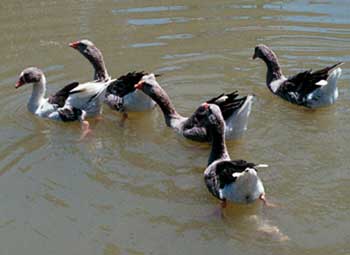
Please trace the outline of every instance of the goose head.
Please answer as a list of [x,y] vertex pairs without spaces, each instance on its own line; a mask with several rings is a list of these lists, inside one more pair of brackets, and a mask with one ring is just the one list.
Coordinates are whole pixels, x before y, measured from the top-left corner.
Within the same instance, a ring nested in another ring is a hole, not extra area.
[[77,50],[84,55],[87,55],[92,53],[90,52],[96,48],[96,47],[90,40],[84,39],[82,40],[80,40],[69,43],[69,46]]
[[143,76],[140,81],[136,84],[134,86],[135,89],[142,90],[143,92],[151,97],[155,95],[157,95],[157,93],[160,89],[160,86],[156,79],[157,74],[156,76],[154,73],[150,73]]
[[25,69],[24,69],[19,76],[18,80],[15,85],[15,87],[16,89],[26,84],[30,84],[37,83],[43,80],[44,75],[42,71],[39,68],[35,67],[30,67]]
[[78,51],[92,64],[95,70],[95,74],[94,79],[99,80],[105,80],[110,78],[107,71],[104,61],[102,53],[92,42],[86,39],[82,40],[80,40],[70,43],[69,46]]
[[205,102],[201,106],[197,108],[196,113],[197,119],[199,122],[199,124],[204,126],[207,130],[209,135],[213,136],[215,134],[218,135],[224,135],[225,129],[225,122],[220,109],[217,105],[213,104],[209,104]]
[[261,58],[261,59],[265,57],[268,52],[269,54],[270,50],[267,46],[263,44],[260,44],[255,47],[254,53],[252,57],[253,60],[257,58]]

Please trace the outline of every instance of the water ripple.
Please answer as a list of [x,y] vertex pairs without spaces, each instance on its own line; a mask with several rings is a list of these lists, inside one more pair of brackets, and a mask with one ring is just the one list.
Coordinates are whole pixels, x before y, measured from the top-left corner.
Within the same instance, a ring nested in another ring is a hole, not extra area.
[[148,25],[162,25],[172,23],[181,23],[188,22],[189,20],[188,18],[182,17],[176,17],[172,18],[156,18],[138,19],[130,19],[128,20],[128,24],[133,25],[143,26]]
[[112,12],[113,14],[120,13],[136,13],[155,12],[174,11],[186,10],[188,6],[184,6],[180,5],[178,6],[155,6],[143,7],[135,8],[117,9],[113,9]]
[[175,34],[171,35],[163,35],[156,38],[159,39],[170,40],[177,39],[189,39],[193,38],[193,35],[191,34]]
[[140,43],[130,44],[130,47],[135,48],[153,47],[158,46],[162,46],[166,45],[166,43],[160,42],[151,42],[149,43]]

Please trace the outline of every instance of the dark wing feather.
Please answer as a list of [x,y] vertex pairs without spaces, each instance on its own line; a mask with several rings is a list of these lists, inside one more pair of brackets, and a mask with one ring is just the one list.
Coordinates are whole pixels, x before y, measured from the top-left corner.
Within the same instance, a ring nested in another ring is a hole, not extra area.
[[344,64],[343,62],[339,62],[331,66],[326,67],[322,69],[318,70],[314,72],[313,71],[313,75],[318,76],[327,76],[327,79],[331,71]]
[[[223,116],[225,120],[229,118],[234,112],[241,108],[245,101],[246,101],[247,97],[239,97],[238,91],[235,91],[229,94],[222,94],[207,101],[208,104],[215,104],[219,106],[221,110]],[[221,98],[226,96],[226,99]]]
[[107,90],[107,94],[111,94],[116,95],[120,97],[122,97],[134,91],[135,91],[134,85],[138,83],[144,75],[147,75],[147,73],[143,72],[130,72],[125,75],[121,76],[115,81],[108,86]]
[[233,161],[222,161],[213,166],[209,166],[205,173],[204,179],[207,187],[210,192],[217,198],[223,200],[220,196],[219,190],[223,188],[226,185],[236,181],[236,177],[232,176],[235,173],[244,171],[247,167],[254,168],[255,164],[253,163],[249,163],[243,160],[235,160]]
[[53,95],[50,96],[48,100],[49,103],[58,105],[59,107],[63,107],[65,103],[66,100],[71,93],[70,91],[72,90],[79,85],[79,82],[72,82],[57,92]]
[[225,187],[224,186],[233,182],[237,179],[231,175],[237,172],[242,172],[247,168],[252,168],[256,167],[254,163],[250,163],[246,161],[242,160],[234,160],[232,161],[225,161],[219,162],[216,166],[216,174],[218,177],[220,189],[221,188]]
[[344,63],[340,62],[336,64],[313,72],[312,70],[306,71],[299,73],[294,76],[288,78],[279,88],[278,93],[283,94],[291,92],[299,93],[300,97],[303,97],[311,93],[316,89],[320,88],[320,85],[315,84],[322,80],[327,80],[331,71]]

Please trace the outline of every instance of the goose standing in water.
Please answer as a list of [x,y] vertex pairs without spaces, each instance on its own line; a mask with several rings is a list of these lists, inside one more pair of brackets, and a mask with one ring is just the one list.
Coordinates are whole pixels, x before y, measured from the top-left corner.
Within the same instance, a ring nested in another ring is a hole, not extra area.
[[[105,103],[112,109],[123,113],[125,119],[127,116],[127,112],[136,112],[152,110],[155,106],[155,102],[143,93],[135,89],[134,85],[146,74],[142,72],[131,72],[126,75],[121,76],[107,88],[105,99]],[[101,51],[89,40],[81,40],[70,43],[69,46],[79,51],[92,65],[94,69],[94,79],[103,80],[110,79],[104,61]]]
[[[197,141],[210,141],[204,126],[200,124],[199,119],[201,114],[202,108],[198,108],[191,117],[183,117],[177,112],[169,97],[163,88],[157,82],[154,74],[150,74],[142,77],[141,81],[135,85],[136,89],[141,90],[151,98],[158,104],[164,115],[165,121],[167,126],[173,128],[178,133],[189,139]],[[224,117],[226,124],[225,135],[226,139],[235,139],[241,136],[247,128],[249,114],[250,114],[253,96],[249,95],[245,97],[237,97],[239,96],[237,92],[232,93],[227,95],[223,94],[208,101],[209,103],[218,105]]]
[[256,164],[248,162],[244,160],[231,160],[226,147],[225,140],[225,122],[220,109],[217,105],[205,103],[202,106],[201,121],[206,129],[211,139],[211,150],[206,170],[204,172],[204,178],[206,186],[211,194],[222,201],[222,207],[226,207],[226,201],[230,201],[236,203],[251,203],[258,199],[263,200],[266,205],[265,192],[263,184],[257,173],[257,168],[268,167],[264,164]]
[[68,85],[53,95],[45,99],[46,89],[46,79],[43,71],[36,67],[29,67],[22,71],[15,86],[16,89],[27,84],[32,84],[32,93],[27,106],[29,111],[40,117],[64,121],[73,121],[77,120],[81,122],[83,131],[82,138],[90,131],[89,126],[89,122],[84,119],[101,114],[102,109],[101,107],[106,88],[113,80],[105,81],[96,81],[79,84],[78,82],[74,82]]
[[341,68],[338,67],[344,63],[341,62],[336,64],[313,72],[312,70],[301,72],[288,78],[283,75],[281,68],[278,62],[277,55],[265,45],[261,44],[257,46],[256,45],[253,59],[258,58],[262,59],[267,65],[266,83],[271,92],[292,103],[310,108],[318,108],[334,104],[338,97],[337,81],[341,75]]

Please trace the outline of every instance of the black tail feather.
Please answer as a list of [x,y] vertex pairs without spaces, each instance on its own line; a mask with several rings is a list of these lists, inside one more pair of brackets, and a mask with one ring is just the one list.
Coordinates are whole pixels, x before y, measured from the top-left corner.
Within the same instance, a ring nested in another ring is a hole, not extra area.
[[[246,96],[238,98],[239,96],[238,91],[234,91],[231,93],[226,95],[224,93],[207,101],[208,104],[215,104],[219,106],[221,110],[223,116],[225,120],[229,118],[233,113],[242,107],[247,98]],[[227,97],[225,99],[221,98],[223,97]]]
[[50,96],[48,101],[52,104],[56,104],[60,107],[63,107],[65,103],[66,100],[70,94],[74,94],[70,91],[72,90],[79,85],[79,82],[72,82],[57,92],[53,95]]

